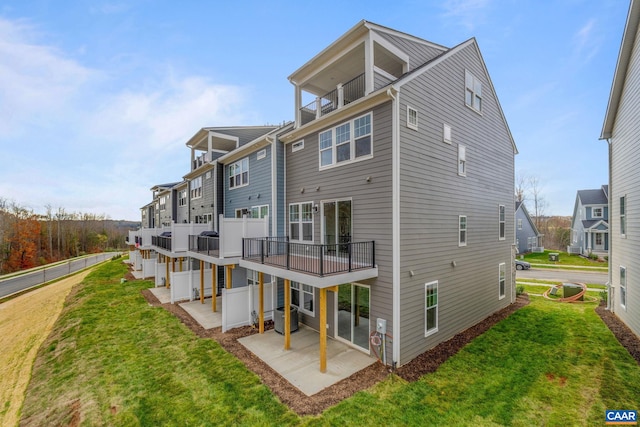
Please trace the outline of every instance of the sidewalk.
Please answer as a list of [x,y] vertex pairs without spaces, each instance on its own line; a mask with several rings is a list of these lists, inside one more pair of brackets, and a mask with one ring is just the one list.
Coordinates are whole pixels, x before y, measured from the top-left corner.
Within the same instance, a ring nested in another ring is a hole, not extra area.
[[526,261],[530,263],[532,268],[539,267],[559,269],[576,270],[583,270],[587,271],[592,270],[602,272],[607,272],[609,267],[587,266],[568,265],[560,264],[549,264],[533,263]]

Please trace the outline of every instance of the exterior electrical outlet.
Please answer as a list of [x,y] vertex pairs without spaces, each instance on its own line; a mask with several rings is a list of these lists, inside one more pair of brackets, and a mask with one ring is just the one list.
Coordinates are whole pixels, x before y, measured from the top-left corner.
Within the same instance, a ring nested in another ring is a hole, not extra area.
[[376,330],[377,332],[382,334],[386,334],[387,326],[387,324],[386,319],[384,319],[378,318],[376,321]]

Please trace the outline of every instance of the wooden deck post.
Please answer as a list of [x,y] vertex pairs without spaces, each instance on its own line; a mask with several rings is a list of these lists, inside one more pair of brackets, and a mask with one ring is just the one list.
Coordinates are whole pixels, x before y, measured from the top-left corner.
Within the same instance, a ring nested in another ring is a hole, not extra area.
[[169,260],[165,255],[164,257],[166,269],[165,286],[165,288],[169,288],[170,285],[169,280],[170,277],[169,272]]
[[284,327],[285,331],[284,332],[285,338],[284,349],[289,351],[290,347],[290,325],[291,321],[290,310],[290,280],[285,278],[284,283],[285,287],[284,292]]
[[179,260],[179,271],[182,272],[183,270],[183,257],[180,257]]
[[326,356],[327,336],[326,319],[327,315],[326,311],[326,288],[320,288],[320,299],[319,303],[320,313],[320,321],[319,325],[320,339],[320,371],[325,374],[327,367]]
[[217,310],[217,274],[218,270],[217,265],[213,264],[211,264],[212,274],[212,312],[216,312]]
[[200,264],[200,300],[201,304],[204,304],[204,267],[205,263],[201,259]]
[[264,324],[264,286],[263,279],[264,281],[263,272],[258,272],[259,296],[259,333],[263,335],[265,329]]
[[226,289],[232,289],[232,271],[235,267],[235,265],[226,265],[226,270],[225,285]]

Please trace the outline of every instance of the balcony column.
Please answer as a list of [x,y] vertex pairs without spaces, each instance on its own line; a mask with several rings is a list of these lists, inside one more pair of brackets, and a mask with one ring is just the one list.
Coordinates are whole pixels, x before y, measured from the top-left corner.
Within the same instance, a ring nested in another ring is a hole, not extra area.
[[344,91],[342,83],[341,83],[337,85],[338,100],[338,104],[337,108],[340,108],[344,106]]
[[285,278],[284,283],[284,318],[285,340],[284,347],[285,351],[290,349],[290,326],[291,322],[290,309],[290,280]]
[[296,84],[294,87],[295,109],[295,127],[297,128],[301,126],[301,107],[302,98],[301,91],[300,87]]
[[226,270],[225,285],[226,289],[232,289],[232,271],[235,267],[235,265],[228,265],[226,266]]
[[201,304],[204,304],[204,267],[205,263],[201,259],[200,264],[200,300]]
[[182,272],[183,270],[183,257],[180,257],[179,260],[179,271]]
[[321,109],[322,105],[321,99],[320,97],[316,97],[315,104],[316,102],[316,119],[318,119],[321,117],[322,113]]
[[163,255],[163,256],[165,263],[166,270],[165,283],[165,288],[169,288],[170,286],[169,277],[169,259],[167,259],[167,257]]
[[212,276],[212,312],[216,312],[217,310],[217,265],[211,264]]
[[259,295],[259,333],[262,334],[264,333],[264,291],[263,272],[258,272]]

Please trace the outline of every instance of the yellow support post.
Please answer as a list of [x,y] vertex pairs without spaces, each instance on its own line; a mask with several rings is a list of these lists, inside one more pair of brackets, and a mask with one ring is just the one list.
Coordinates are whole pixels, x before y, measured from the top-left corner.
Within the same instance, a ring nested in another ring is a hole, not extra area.
[[225,285],[226,289],[232,289],[232,271],[235,267],[235,265],[228,265],[226,266],[226,270]]
[[182,272],[183,270],[183,257],[180,257],[179,260],[179,271]]
[[204,304],[204,267],[205,263],[201,259],[200,264],[200,300],[201,304]]
[[258,272],[259,294],[259,333],[263,335],[265,329],[264,324],[264,289],[263,276],[263,272]]
[[216,312],[217,310],[217,265],[213,264],[211,264],[212,274],[212,312]]
[[327,315],[326,304],[326,288],[320,288],[320,299],[319,303],[320,313],[320,323],[319,327],[320,331],[320,371],[325,374],[327,367],[326,355],[327,345],[327,336],[326,319]]
[[166,268],[165,287],[165,288],[169,288],[170,283],[169,282],[169,261],[166,256],[164,257]]
[[285,278],[284,283],[285,287],[284,292],[284,300],[285,298],[284,307],[284,318],[285,340],[284,349],[289,351],[290,347],[290,324],[291,320],[290,313],[290,280]]

